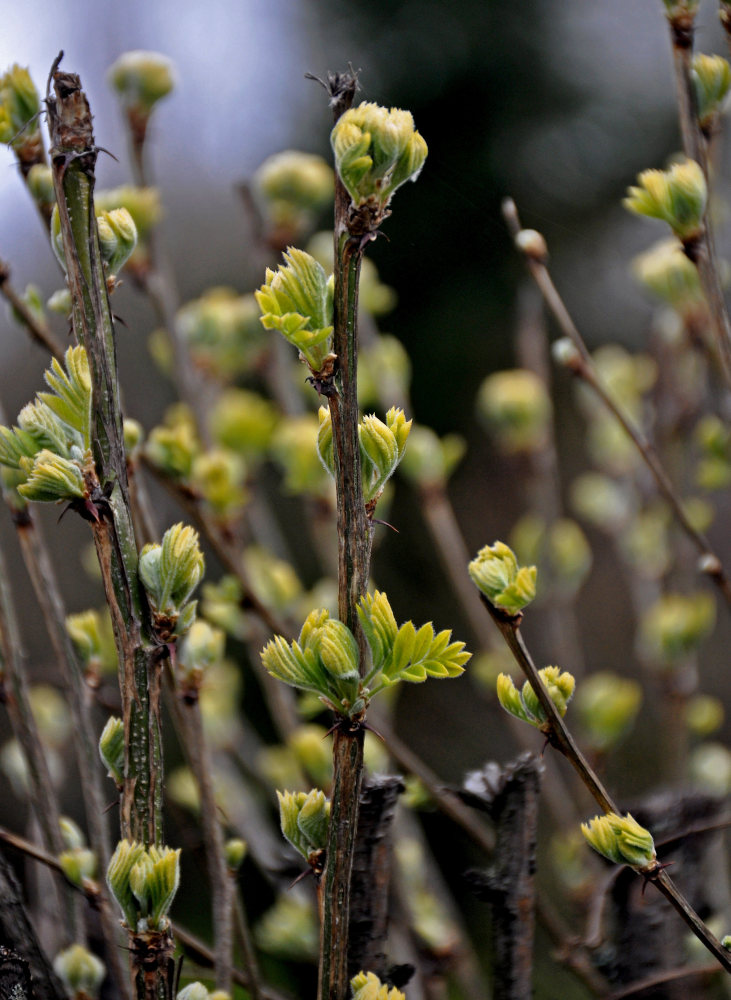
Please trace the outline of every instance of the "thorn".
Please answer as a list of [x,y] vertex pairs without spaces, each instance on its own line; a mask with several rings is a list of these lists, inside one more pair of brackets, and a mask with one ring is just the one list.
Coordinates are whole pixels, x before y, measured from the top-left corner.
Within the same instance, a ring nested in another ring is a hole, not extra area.
[[292,889],[296,885],[310,875],[313,875],[312,869],[308,868],[301,872],[288,887],[288,891]]
[[382,525],[387,527],[394,531],[395,533],[399,533],[399,530],[395,526],[384,520],[380,519],[372,518],[370,523]]

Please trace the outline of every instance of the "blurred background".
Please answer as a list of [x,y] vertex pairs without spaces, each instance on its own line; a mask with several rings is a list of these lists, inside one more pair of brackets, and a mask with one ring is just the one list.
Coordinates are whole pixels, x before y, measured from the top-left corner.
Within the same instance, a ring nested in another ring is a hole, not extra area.
[[[98,185],[107,189],[130,179],[120,111],[105,79],[108,66],[127,49],[150,49],[166,54],[176,66],[177,89],[155,112],[148,142],[151,168],[164,202],[163,232],[183,303],[215,284],[249,293],[262,282],[265,260],[252,243],[251,224],[238,188],[267,156],[288,147],[328,156],[330,119],[325,92],[305,75],[352,67],[359,71],[360,99],[410,109],[430,152],[418,184],[399,191],[382,237],[367,252],[398,301],[379,326],[405,344],[413,366],[411,415],[441,435],[457,433],[467,441],[466,456],[450,481],[450,494],[469,552],[508,535],[529,504],[522,469],[504,457],[476,418],[475,397],[487,374],[516,365],[515,332],[536,304],[501,218],[501,199],[513,196],[524,223],[547,236],[553,276],[591,349],[611,341],[637,352],[648,346],[654,306],[629,273],[631,259],[663,233],[623,210],[620,200],[641,169],[663,165],[679,146],[670,46],[661,1],[513,0],[369,0],[236,0],[104,3],[31,0],[4,11],[0,68],[27,63],[41,91],[58,49],[65,50],[63,68],[80,74],[94,113],[96,142],[113,155],[98,158]],[[468,673],[460,682],[408,690],[397,705],[397,729],[446,781],[458,782],[466,770],[516,753],[494,700]],[[420,516],[418,497],[399,480],[387,518],[400,533],[384,531],[375,556],[374,578],[388,593],[400,619],[431,620],[477,648],[468,621],[450,588]],[[637,671],[633,614],[616,558],[599,531],[586,527],[595,561],[578,603],[578,643],[588,667],[632,675]],[[156,321],[129,281],[115,295],[126,410],[148,427],[159,422],[174,393],[150,359],[147,343]],[[9,262],[17,289],[33,281],[47,298],[60,284],[56,265],[8,150],[0,171],[0,258]],[[46,359],[2,309],[0,313],[0,399],[11,418],[37,389]],[[640,724],[610,776],[620,797],[644,794],[655,787],[660,745]],[[586,465],[580,414],[567,375],[554,374],[558,453],[565,484]],[[731,633],[721,609],[713,641],[704,649],[703,690],[728,699],[724,667]],[[77,611],[97,599],[94,582],[80,582],[76,562],[62,557],[58,567]],[[701,4],[696,44],[703,51],[725,52],[714,4]],[[43,517],[64,552],[85,542],[85,526],[48,511]],[[42,676],[49,660],[41,631],[26,614],[24,640],[32,675]],[[554,662],[549,633],[539,611],[525,629],[539,664]],[[12,571],[19,607],[33,606],[22,570]],[[14,560],[16,549],[11,527],[2,521],[0,542]],[[723,545],[722,515],[711,533]],[[726,181],[717,182],[721,219]]]

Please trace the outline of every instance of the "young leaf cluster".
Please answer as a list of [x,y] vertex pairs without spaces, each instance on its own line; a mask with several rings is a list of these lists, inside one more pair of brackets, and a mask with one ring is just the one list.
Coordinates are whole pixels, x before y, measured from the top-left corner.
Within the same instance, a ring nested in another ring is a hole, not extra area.
[[277,636],[261,651],[262,662],[270,674],[292,686],[317,693],[326,704],[339,714],[351,717],[362,714],[371,698],[380,691],[400,681],[419,683],[430,677],[445,678],[459,676],[471,654],[465,651],[463,642],[451,642],[451,631],[445,630],[436,635],[430,622],[417,630],[410,620],[399,628],[386,595],[377,591],[372,595],[364,595],[358,607],[358,615],[371,653],[372,667],[365,677],[360,677],[357,644],[348,627],[329,616],[326,610],[313,611],[306,620],[297,642],[288,643],[282,636]]
[[299,854],[309,862],[325,850],[330,812],[330,802],[321,790],[315,788],[309,792],[277,792],[280,814],[280,824],[283,835]]
[[[519,692],[509,675],[500,673],[497,679],[497,693],[500,704],[508,712],[517,718],[537,728],[541,729],[546,723],[546,714],[530,682],[526,681]],[[573,695],[575,687],[575,678],[568,672],[563,672],[557,666],[549,666],[540,670],[539,674],[547,689],[550,697],[561,716],[565,715],[570,700]]]
[[139,556],[139,576],[145,588],[152,613],[154,628],[161,641],[168,641],[181,636],[189,630],[195,619],[197,602],[188,600],[204,574],[204,558],[198,542],[198,533],[191,527],[178,523],[165,532],[161,544],[151,543],[144,546]]
[[110,860],[107,872],[107,884],[122,910],[126,924],[131,931],[139,933],[148,930],[163,931],[169,924],[167,915],[178,888],[180,849],[151,846],[148,850],[141,844],[123,839],[118,844]]
[[[386,483],[398,466],[405,452],[406,444],[412,424],[411,420],[407,421],[402,410],[393,406],[387,413],[385,423],[373,414],[366,414],[359,423],[359,439],[361,466],[361,477],[364,501],[374,506],[382,493]],[[331,476],[335,476],[332,423],[329,411],[322,406],[319,410],[319,426],[317,440],[318,453],[323,464]]]
[[82,346],[68,348],[64,357],[65,368],[54,358],[44,377],[51,391],[39,393],[35,400],[22,409],[13,428],[0,426],[0,464],[14,470],[18,493],[25,499],[46,502],[82,499],[85,495],[84,471],[90,459],[91,436],[91,385],[87,356]]

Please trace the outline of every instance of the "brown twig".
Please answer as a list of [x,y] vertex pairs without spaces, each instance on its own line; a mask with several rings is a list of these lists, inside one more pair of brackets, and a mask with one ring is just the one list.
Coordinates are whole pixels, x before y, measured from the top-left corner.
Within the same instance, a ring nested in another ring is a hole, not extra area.
[[[526,263],[550,311],[556,320],[562,332],[576,348],[576,354],[570,363],[571,371],[589,385],[628,435],[653,477],[660,493],[666,500],[678,523],[700,554],[699,569],[711,578],[727,602],[731,607],[731,583],[719,558],[704,535],[693,526],[674,487],[650,441],[615,401],[597,373],[586,345],[565,306],[552,280],[544,259],[526,252]],[[517,209],[511,198],[503,201],[503,212],[511,235],[515,238],[521,230]]]
[[0,259],[0,292],[22,321],[34,341],[46,349],[59,360],[63,359],[64,351],[45,321],[33,313],[25,302],[17,293],[10,282],[10,266],[4,261]]

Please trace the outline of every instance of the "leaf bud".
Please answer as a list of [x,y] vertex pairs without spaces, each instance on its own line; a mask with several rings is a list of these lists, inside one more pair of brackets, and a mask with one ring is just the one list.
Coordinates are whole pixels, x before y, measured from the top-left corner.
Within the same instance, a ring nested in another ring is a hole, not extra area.
[[18,491],[25,499],[40,502],[56,502],[66,500],[83,499],[85,494],[85,486],[82,473],[78,464],[60,456],[47,449],[41,449],[29,465],[26,482],[18,486]]
[[277,792],[280,814],[280,825],[284,838],[309,862],[312,856],[325,850],[330,812],[330,803],[321,790],[315,788],[309,792]]
[[102,762],[106,767],[109,775],[118,787],[123,786],[124,776],[124,756],[125,746],[124,725],[122,719],[115,716],[110,716],[102,732],[99,742],[99,752]]
[[88,1000],[94,1000],[99,994],[100,988],[106,974],[106,969],[103,962],[80,944],[75,944],[58,953],[53,963],[54,970],[59,977],[69,993],[77,1000],[84,998]]
[[464,439],[454,434],[439,438],[433,430],[425,426],[418,424],[412,427],[408,446],[399,469],[410,480],[417,483],[421,488],[427,489],[438,486],[443,487],[462,458],[466,449]]
[[225,646],[225,634],[222,630],[211,625],[205,620],[199,619],[193,623],[190,629],[179,644],[175,674],[183,696],[196,696],[206,673],[213,666],[219,663],[223,657]]
[[689,595],[670,593],[661,596],[643,615],[640,628],[640,642],[646,654],[659,663],[670,666],[698,648],[700,644],[713,630],[715,623],[715,602],[712,594],[704,591]]
[[312,227],[319,213],[333,201],[334,177],[332,169],[322,157],[294,150],[287,150],[271,156],[260,165],[252,179],[252,190],[258,206],[272,234],[269,238],[281,246]]
[[126,208],[117,208],[110,211],[106,211],[96,217],[102,258],[110,275],[117,275],[133,252],[137,244],[138,234],[133,218]]
[[232,838],[227,840],[224,846],[224,852],[226,864],[229,871],[236,872],[241,866],[247,852],[247,842],[240,838]]
[[214,448],[200,454],[194,460],[191,470],[189,484],[194,491],[201,496],[216,517],[226,520],[241,512],[247,498],[247,493],[244,487],[246,468],[243,458],[227,449],[221,448]]
[[374,226],[381,221],[396,190],[407,180],[417,180],[427,155],[427,146],[420,134],[414,128],[413,118],[410,112],[394,108],[389,110],[374,103],[363,102],[358,106],[347,110],[336,123],[330,135],[337,171],[356,208],[372,207]]
[[705,738],[719,729],[723,725],[725,712],[722,701],[718,698],[710,695],[697,694],[689,699],[686,708],[686,724],[690,732],[696,737]]
[[40,108],[40,97],[27,68],[15,64],[0,77],[0,143],[11,145],[18,156],[25,175],[33,162],[42,162],[42,148],[39,144],[40,129],[38,116]]
[[166,531],[160,544],[150,543],[143,547],[139,559],[139,574],[146,591],[153,613],[155,627],[165,633],[160,638],[180,636],[190,627],[195,616],[195,602],[187,603],[193,591],[201,580],[204,570],[204,557],[199,545],[198,534],[192,527],[178,523]]
[[583,679],[577,693],[574,708],[578,714],[582,728],[593,748],[598,751],[605,752],[620,742],[633,726],[642,703],[642,688],[637,681],[606,671],[599,671]]
[[693,159],[671,165],[669,170],[646,170],[638,175],[638,186],[631,186],[623,204],[627,209],[637,214],[665,221],[683,244],[690,244],[701,235],[708,197],[707,185],[702,168]]
[[552,405],[543,381],[534,373],[524,368],[493,373],[484,380],[478,392],[477,401],[478,414],[482,417],[504,451],[508,453],[536,452],[545,446],[552,409]]
[[172,91],[176,83],[173,65],[170,59],[160,53],[138,50],[123,53],[108,70],[108,79],[111,86],[119,95],[123,105],[128,109],[132,108],[148,115],[156,103]]
[[191,412],[183,403],[169,407],[166,411],[163,424],[156,427],[149,433],[145,449],[145,453],[152,463],[174,478],[188,478],[194,459],[200,450],[200,446]]
[[[520,692],[508,674],[499,673],[496,686],[498,699],[502,707],[513,716],[539,729],[543,729],[547,721],[546,713],[529,681],[525,681]],[[570,673],[561,671],[558,667],[550,666],[540,670],[539,674],[559,714],[564,717],[575,687],[575,679]]]
[[614,813],[609,813],[602,816],[596,816],[587,823],[581,823],[582,833],[592,848],[614,863],[630,866],[641,871],[656,868],[656,854],[653,839],[649,831],[639,825],[629,813],[622,817]]
[[648,250],[633,259],[632,268],[636,280],[659,299],[680,312],[692,308],[696,308],[704,301],[697,269],[685,253],[677,240],[671,238],[659,242]]
[[57,858],[64,875],[70,882],[79,887],[83,887],[86,881],[94,878],[96,872],[97,862],[96,856],[92,850],[86,847],[79,847],[61,852]]
[[535,566],[519,567],[515,555],[507,545],[498,541],[492,546],[483,547],[468,568],[471,579],[493,605],[512,614],[516,614],[535,598],[537,570]]
[[265,284],[254,293],[261,312],[261,322],[265,329],[277,329],[296,347],[314,375],[325,374],[332,365],[331,345],[333,306],[333,278],[328,279],[323,268],[315,258],[301,250],[291,247],[283,254],[285,262],[275,272],[267,267]]
[[267,451],[278,420],[278,415],[271,402],[260,395],[249,390],[234,388],[225,391],[220,395],[210,415],[210,427],[213,438],[222,446],[250,460],[259,458]]
[[50,207],[55,204],[55,194],[51,167],[44,163],[36,163],[30,168],[26,180],[27,187],[33,199],[39,207],[50,211]]

